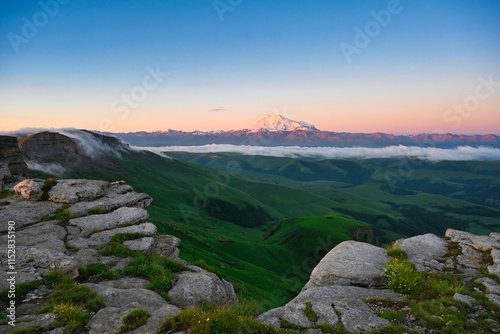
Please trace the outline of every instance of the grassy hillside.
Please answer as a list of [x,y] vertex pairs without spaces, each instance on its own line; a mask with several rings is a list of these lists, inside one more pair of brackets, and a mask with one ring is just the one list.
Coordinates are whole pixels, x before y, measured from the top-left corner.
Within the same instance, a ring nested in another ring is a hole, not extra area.
[[[107,157],[105,164],[96,159],[90,173],[74,170],[65,174],[64,178],[92,178],[112,181],[124,179],[138,191],[147,193],[155,199],[148,209],[151,221],[157,225],[160,233],[167,233],[179,237],[182,241],[180,248],[182,259],[207,267],[233,283],[237,291],[246,297],[260,301],[266,309],[281,305],[296,296],[308,278],[313,267],[328,251],[341,241],[351,239],[351,232],[359,227],[367,228],[366,224],[337,215],[331,210],[335,202],[327,198],[298,189],[285,186],[260,182],[193,164],[167,159],[149,152],[128,151],[121,153],[121,158]],[[271,238],[263,239],[267,231],[276,227],[279,222],[281,227]],[[300,231],[300,235],[308,235],[307,239],[289,238],[292,230]],[[216,208],[228,209],[221,214],[217,214]],[[290,217],[300,217],[300,224],[295,220],[289,220]],[[319,246],[315,257],[309,258]],[[316,219],[310,217],[330,215]],[[294,268],[304,268],[295,273]],[[246,219],[240,219],[243,213]],[[245,227],[250,222],[251,228]],[[302,264],[307,259],[307,265]]]
[[112,181],[124,179],[138,191],[150,194],[155,199],[148,210],[160,233],[168,233],[181,238],[181,258],[206,267],[232,282],[241,295],[260,301],[266,309],[284,304],[299,292],[317,262],[339,242],[353,238],[375,242],[372,230],[382,244],[403,237],[430,232],[442,235],[447,227],[453,227],[481,234],[500,229],[500,210],[460,199],[469,196],[475,188],[480,193],[500,185],[500,178],[495,173],[500,166],[496,163],[449,163],[435,164],[423,163],[394,186],[385,180],[388,173],[397,174],[402,160],[386,159],[359,161],[321,161],[225,154],[197,154],[179,153],[171,154],[197,164],[168,159],[149,152],[124,151],[120,158],[108,157],[94,161],[90,172],[74,170],[63,176],[102,179]]

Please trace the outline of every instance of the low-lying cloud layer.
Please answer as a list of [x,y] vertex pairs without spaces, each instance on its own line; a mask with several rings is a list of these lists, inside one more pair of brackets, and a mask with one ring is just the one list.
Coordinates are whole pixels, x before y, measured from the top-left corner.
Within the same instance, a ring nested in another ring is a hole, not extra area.
[[213,145],[195,146],[178,146],[156,147],[134,147],[137,149],[145,149],[163,155],[169,152],[180,151],[194,153],[237,153],[247,155],[255,155],[281,157],[287,157],[325,159],[359,159],[382,158],[410,157],[433,161],[500,161],[500,149],[483,146],[477,147],[465,146],[449,149],[427,147],[407,146],[400,145],[381,148],[353,147],[344,148],[338,147],[315,147],[283,146],[269,147],[220,144],[211,144]]
[[64,167],[58,164],[40,164],[35,162],[27,161],[27,165],[29,170],[34,170],[43,172],[47,174],[58,176],[59,176],[63,175],[66,170]]

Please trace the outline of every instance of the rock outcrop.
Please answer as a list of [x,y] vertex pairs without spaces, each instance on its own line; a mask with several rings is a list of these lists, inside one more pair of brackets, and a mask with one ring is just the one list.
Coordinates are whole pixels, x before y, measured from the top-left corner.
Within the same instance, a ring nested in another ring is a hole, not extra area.
[[[7,247],[9,238],[9,226],[15,230],[16,260],[11,271],[15,271],[16,284],[39,280],[56,270],[75,278],[79,277],[79,269],[98,264],[108,265],[111,272],[125,268],[132,258],[124,258],[113,255],[102,255],[100,247],[105,246],[118,234],[133,235],[133,239],[120,242],[122,247],[147,254],[164,256],[181,263],[186,263],[178,258],[180,239],[173,236],[156,234],[156,226],[148,222],[149,216],[145,208],[153,201],[149,195],[137,193],[123,181],[111,183],[91,180],[61,180],[51,183],[51,188],[46,186],[44,179],[27,179],[14,186],[16,195],[0,200],[0,241],[1,245],[0,264],[3,268],[9,268]],[[151,316],[144,325],[136,329],[133,333],[154,333],[165,319],[179,313],[181,309],[206,303],[236,303],[237,299],[232,284],[196,266],[189,266],[179,273],[169,294],[172,299],[168,303],[163,297],[147,288],[150,282],[142,278],[125,277],[112,281],[99,280],[81,284],[104,298],[106,305],[88,323],[89,333],[115,333],[120,331],[123,316],[138,308],[147,311]],[[49,330],[55,323],[55,314],[34,315],[40,308],[33,304],[33,299],[39,303],[51,292],[45,285],[36,289],[33,298],[28,298],[16,308],[29,311],[18,313],[19,319],[28,321],[15,329],[39,327]],[[0,292],[9,288],[8,278],[12,275],[5,271],[0,271]],[[11,332],[12,326],[0,326],[0,333]]]
[[[0,162],[7,166],[10,172],[8,173],[10,174],[5,181],[5,183],[13,182],[12,176],[28,177],[28,168],[26,163],[23,158],[20,148],[19,149],[17,138],[8,136],[0,136]],[[6,169],[2,172],[0,172],[0,180],[2,180],[1,174],[6,173]]]
[[[312,272],[309,280],[300,294],[284,306],[268,311],[258,317],[266,324],[278,328],[291,328],[302,333],[324,333],[319,328],[342,328],[350,332],[377,331],[393,323],[389,320],[381,317],[383,311],[390,309],[389,305],[396,305],[398,309],[391,314],[401,314],[400,319],[406,326],[406,331],[429,332],[412,313],[411,307],[403,302],[406,296],[384,288],[387,279],[384,274],[389,261],[386,249],[354,241],[347,241],[338,245],[326,255]],[[488,236],[477,236],[470,233],[449,229],[446,233],[446,240],[433,234],[427,234],[405,239],[396,240],[394,247],[403,250],[407,255],[407,261],[414,264],[421,273],[453,273],[465,283],[470,283],[472,287],[479,285],[484,291],[484,298],[500,307],[500,279],[496,280],[485,276],[477,278],[481,271],[486,265],[489,275],[498,275],[500,262],[500,233],[492,233]],[[472,324],[477,324],[480,318],[486,316],[481,297],[477,297],[477,291],[481,291],[476,287],[473,294],[455,293],[452,298],[467,305],[469,312],[466,319]],[[485,329],[491,332],[500,332],[500,324],[496,322],[494,310]],[[460,311],[452,306],[452,312]]]

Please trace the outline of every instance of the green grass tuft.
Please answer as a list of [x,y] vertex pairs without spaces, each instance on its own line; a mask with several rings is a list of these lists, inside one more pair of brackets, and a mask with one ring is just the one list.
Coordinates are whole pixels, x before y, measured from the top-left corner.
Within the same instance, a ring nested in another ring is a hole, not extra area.
[[48,193],[58,182],[57,180],[52,178],[48,178],[45,182],[41,189],[43,192],[41,199],[46,202],[49,198],[49,194]]
[[306,307],[304,311],[304,312],[311,322],[315,323],[317,321],[318,317],[318,316],[314,311],[312,308],[312,303],[313,302],[310,301],[306,302]]
[[100,208],[96,207],[97,208],[93,208],[88,211],[88,214],[90,215],[94,215],[105,214],[109,212]]
[[4,189],[0,191],[0,199],[5,199],[10,197],[16,194],[14,193],[16,192],[11,191],[7,189]]
[[396,292],[401,293],[412,295],[420,295],[421,289],[422,276],[417,270],[414,264],[400,259],[394,258],[388,264],[385,273],[387,280],[387,287],[391,289]]
[[135,309],[125,316],[123,318],[123,323],[124,323],[121,327],[121,332],[124,332],[131,331],[145,324],[147,320],[151,315],[145,311],[141,309]]
[[[186,331],[192,334],[211,333],[225,333],[244,334],[248,333],[263,334],[274,334],[278,332],[275,329],[265,325],[259,321],[256,317],[260,313],[260,309],[255,303],[245,302],[240,305],[213,305],[204,307],[200,309],[192,308],[183,311],[174,317],[164,321],[157,333],[162,334],[171,333],[181,331]],[[288,331],[283,331],[280,333],[293,333]]]

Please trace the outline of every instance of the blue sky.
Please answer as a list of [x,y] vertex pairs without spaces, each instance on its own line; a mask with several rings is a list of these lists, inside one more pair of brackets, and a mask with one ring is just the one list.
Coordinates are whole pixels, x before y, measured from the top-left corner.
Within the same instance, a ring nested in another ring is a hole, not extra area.
[[[103,118],[111,121],[114,131],[179,129],[200,130],[241,128],[264,114],[283,113],[288,117],[313,123],[320,129],[338,131],[431,132],[436,129],[462,133],[500,132],[500,86],[468,116],[459,123],[444,120],[446,110],[475,92],[479,77],[491,75],[500,82],[500,1],[473,1],[366,1],[222,0],[218,2],[194,0],[150,1],[79,1],[75,0],[9,1],[0,2],[0,102],[1,130],[11,130],[23,127],[76,127],[100,130]],[[142,84],[148,68],[159,68],[168,74],[160,84],[125,114],[114,113],[112,103]],[[374,19],[372,12],[386,11],[391,5],[398,9],[386,26],[380,26],[369,43],[347,61],[340,47],[343,42],[355,46],[356,26],[363,31]],[[42,19],[38,32],[33,37],[25,38],[23,30],[26,20],[33,24]],[[28,42],[13,47],[13,33]],[[221,14],[214,4],[230,9]],[[58,12],[51,18],[45,7]]]

